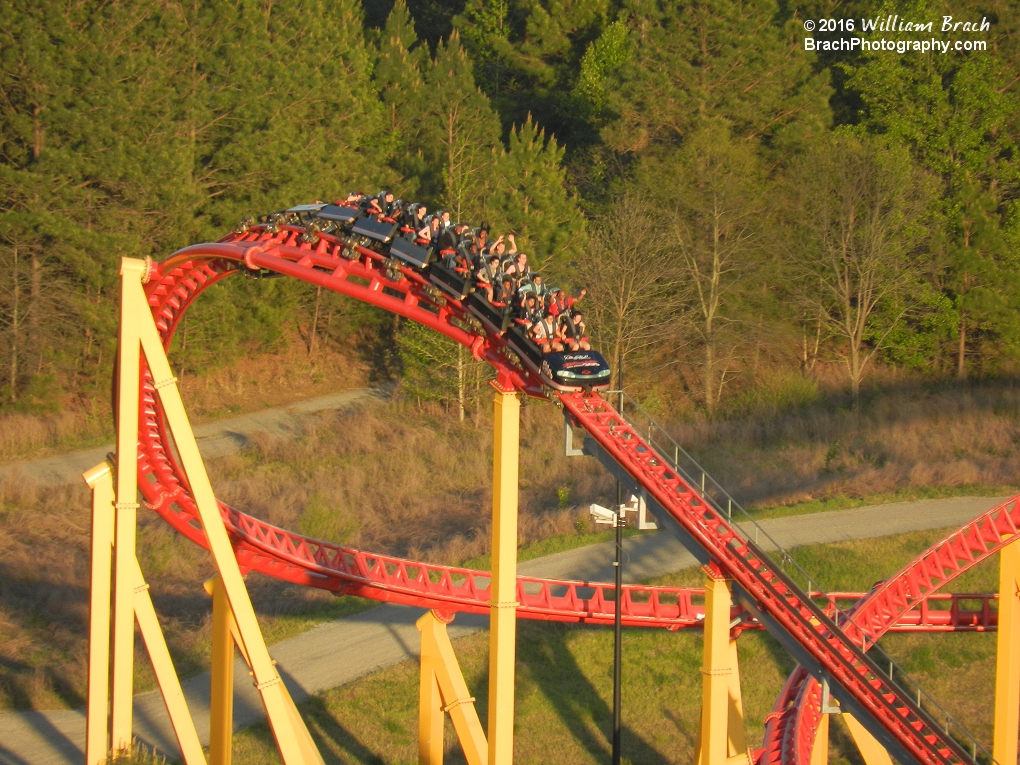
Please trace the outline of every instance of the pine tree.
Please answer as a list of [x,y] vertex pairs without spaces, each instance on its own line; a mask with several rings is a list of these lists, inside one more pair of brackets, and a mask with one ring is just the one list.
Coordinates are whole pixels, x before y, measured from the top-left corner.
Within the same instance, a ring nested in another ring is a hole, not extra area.
[[[115,283],[119,256],[147,256],[175,244],[187,231],[199,198],[193,186],[180,180],[179,171],[189,166],[189,153],[177,130],[172,45],[167,45],[161,14],[144,3],[124,5],[39,3],[3,13],[0,127],[7,162],[0,165],[5,196],[0,223],[0,259],[12,266],[9,299],[0,298],[7,347],[21,372],[8,376],[8,400],[21,400],[20,391],[40,391],[40,384],[52,386],[37,398],[53,399],[61,389],[83,383],[103,389],[112,356],[98,338],[113,338],[112,313],[104,309],[102,295]],[[18,274],[24,274],[25,284],[18,286]]]
[[798,48],[794,26],[776,24],[779,8],[775,0],[660,0],[656,2],[628,2],[626,19],[634,46],[634,54],[613,79],[608,107],[618,115],[602,132],[604,141],[619,152],[641,152],[651,145],[676,145],[698,128],[715,120],[723,121],[735,137],[769,142],[778,145],[795,145],[807,135],[824,133],[829,121],[827,73],[812,70],[812,57]]
[[477,418],[481,410],[482,398],[487,388],[486,381],[492,378],[492,371],[488,366],[475,361],[465,347],[418,324],[408,323],[402,327],[398,337],[398,347],[403,370],[400,393],[420,406],[427,402],[437,402],[456,411],[461,423],[471,416]]
[[525,123],[510,133],[508,150],[498,150],[493,165],[494,188],[488,202],[492,222],[517,233],[520,245],[526,249],[536,268],[550,278],[565,278],[569,276],[568,264],[583,250],[586,240],[584,221],[576,200],[567,192],[565,172],[562,165],[564,151],[552,137],[546,140],[544,131],[540,130],[529,117]]
[[461,45],[458,33],[454,31],[446,42],[440,45],[426,79],[429,107],[423,138],[427,158],[432,169],[442,181],[438,195],[455,220],[477,220],[485,207],[484,199],[490,183],[492,149],[499,142],[499,123],[488,99],[475,83],[470,59]]
[[425,174],[422,139],[428,102],[422,68],[430,64],[427,46],[417,44],[413,21],[404,0],[396,1],[381,34],[373,77],[385,107],[392,166],[404,176],[405,194],[417,192],[421,176]]
[[224,3],[215,24],[205,27],[211,31],[230,29],[226,40],[216,40],[215,55],[209,54],[208,88],[216,95],[213,111],[218,127],[208,133],[202,171],[211,181],[209,211],[218,227],[233,226],[245,214],[277,209],[320,197],[324,193],[339,194],[372,181],[386,183],[393,178],[382,178],[386,152],[383,112],[371,80],[371,55],[361,33],[361,10],[353,0],[305,4],[300,9],[277,5],[267,10],[251,0],[238,10]]
[[[940,282],[947,310],[944,319],[956,325],[952,350],[957,377],[967,377],[967,357],[976,355],[989,364],[1003,356],[1016,358],[1020,347],[1020,322],[1015,318],[1020,307],[1020,285],[1016,278],[1016,258],[1007,247],[1009,202],[1020,187],[1020,171],[1010,159],[1016,155],[1020,134],[1015,123],[1018,99],[1008,86],[1020,73],[991,51],[988,55],[963,54],[892,56],[866,52],[855,65],[845,65],[848,87],[858,93],[865,107],[861,117],[863,129],[886,135],[908,149],[915,160],[940,178],[943,190],[938,209],[946,270]],[[883,10],[909,18],[936,17],[936,11],[923,0],[884,6]]]
[[600,36],[588,46],[581,60],[579,72],[573,93],[575,102],[590,118],[598,118],[607,106],[607,79],[609,75],[618,71],[632,57],[631,43],[626,25],[620,21],[616,21],[605,28]]
[[555,0],[467,0],[463,11],[454,21],[476,65],[477,79],[497,107],[505,127],[524,123],[529,115],[562,140],[569,140],[580,130],[584,130],[585,117],[565,94],[573,89],[581,57],[589,43],[596,39],[609,22],[613,4],[607,0],[574,0],[570,2]]

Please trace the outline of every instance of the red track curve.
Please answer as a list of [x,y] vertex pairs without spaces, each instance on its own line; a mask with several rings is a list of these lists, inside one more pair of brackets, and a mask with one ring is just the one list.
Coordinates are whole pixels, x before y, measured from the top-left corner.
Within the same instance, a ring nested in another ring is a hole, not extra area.
[[[718,570],[733,580],[746,608],[797,655],[828,674],[860,710],[862,721],[884,736],[897,753],[920,763],[970,763],[972,758],[901,691],[889,683],[858,646],[855,630],[841,630],[817,603],[800,590],[754,544],[744,539],[598,395],[556,393],[543,389],[542,382],[522,368],[498,337],[488,337],[458,301],[442,299],[422,275],[366,248],[351,249],[325,234],[312,243],[301,242],[301,228],[284,227],[277,233],[258,227],[230,235],[219,243],[186,248],[152,269],[145,291],[166,348],[185,310],[201,291],[243,267],[249,270],[267,269],[331,289],[421,323],[471,348],[473,356],[496,367],[501,387],[558,400],[603,453],[636,480],[669,521],[707,553]],[[419,563],[347,549],[287,532],[220,504],[241,566],[302,585],[446,611],[488,611],[488,575],[461,569]],[[139,449],[140,486],[149,506],[194,543],[205,542],[186,480],[171,450],[166,425],[148,374],[144,368]],[[605,596],[612,586],[521,577],[518,582],[519,615],[528,618],[609,623],[614,602]],[[680,589],[629,587],[620,597],[625,625],[685,626],[693,612],[684,612]],[[970,555],[971,566],[1016,537],[1016,501],[977,532],[961,530],[961,550]],[[894,582],[868,599],[885,598],[868,624],[873,630],[892,603],[900,616],[906,614],[897,601],[903,591]],[[919,605],[933,588],[920,588],[912,600]],[[592,588],[593,597],[580,597],[582,588]]]
[[[1020,496],[1010,499],[987,511],[934,544],[893,576],[875,588],[850,610],[853,620],[842,627],[857,642],[863,637],[874,643],[900,623],[905,614],[935,598],[938,590],[1018,537],[1020,521]],[[769,718],[760,765],[770,765],[781,762],[787,765],[805,765],[809,763],[815,736],[821,717],[821,688],[819,682],[801,667],[797,667],[788,680]]]

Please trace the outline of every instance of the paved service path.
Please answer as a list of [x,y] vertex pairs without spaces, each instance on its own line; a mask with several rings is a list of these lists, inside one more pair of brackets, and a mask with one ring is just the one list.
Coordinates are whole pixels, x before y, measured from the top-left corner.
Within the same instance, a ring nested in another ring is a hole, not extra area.
[[[219,457],[238,450],[244,446],[252,435],[259,432],[282,437],[295,435],[312,414],[348,408],[374,400],[381,400],[390,396],[391,386],[350,390],[297,402],[289,405],[207,423],[194,428],[201,454],[208,459]],[[11,475],[27,476],[42,484],[59,484],[80,481],[82,473],[105,459],[108,453],[115,451],[115,444],[28,462],[17,462],[0,466],[0,481]]]
[[[273,646],[271,652],[296,702],[322,690],[340,686],[374,671],[417,656],[419,641],[414,622],[424,611],[409,607],[382,605],[354,616],[321,625],[306,633]],[[957,527],[998,503],[1002,498],[963,497],[898,503],[763,521],[762,527],[783,547],[877,537],[928,529]],[[80,765],[83,761],[85,720],[83,710],[65,710],[48,712],[0,712],[0,765]],[[693,565],[696,561],[670,534],[659,532],[625,539],[625,572],[629,581],[644,581]],[[612,577],[613,544],[607,543],[572,550],[521,563],[520,574],[608,582]],[[155,691],[135,696],[135,734],[172,758],[179,756],[161,698]],[[235,728],[242,728],[260,720],[265,714],[240,659],[235,667]],[[207,673],[186,680],[183,685],[203,743],[208,743],[209,677]],[[450,628],[451,637],[461,637],[486,627],[487,617],[461,615]]]

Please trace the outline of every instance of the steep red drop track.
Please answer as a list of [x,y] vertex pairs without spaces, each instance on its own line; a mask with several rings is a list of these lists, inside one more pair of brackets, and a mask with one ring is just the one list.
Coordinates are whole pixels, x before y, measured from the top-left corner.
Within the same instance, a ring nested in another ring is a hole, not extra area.
[[[829,675],[864,712],[862,721],[887,731],[897,753],[920,763],[970,763],[972,758],[899,688],[888,682],[861,649],[859,633],[836,625],[833,609],[824,609],[798,588],[760,549],[744,538],[658,455],[611,407],[597,395],[554,393],[523,368],[498,337],[488,337],[458,301],[446,299],[419,273],[366,248],[350,248],[326,234],[304,243],[301,228],[283,226],[277,233],[260,226],[215,243],[186,248],[152,269],[145,291],[166,348],[186,308],[204,290],[234,272],[266,269],[334,290],[421,323],[470,348],[474,357],[496,367],[501,384],[535,397],[556,398],[603,452],[637,481],[668,520],[697,544],[721,573],[733,579],[749,613],[795,652]],[[369,598],[449,611],[488,612],[488,575],[479,572],[413,562],[344,548],[286,532],[222,504],[220,508],[242,567],[296,583]],[[206,543],[185,478],[172,450],[164,418],[145,368],[139,441],[140,485],[148,505],[193,542]],[[518,581],[519,614],[524,617],[609,624],[613,617],[612,586],[521,577]],[[689,608],[691,591],[672,588],[627,587],[620,597],[624,624],[679,627],[698,621],[697,610]],[[976,563],[1016,537],[1016,503],[978,531],[979,546],[965,526],[962,546]],[[922,586],[908,608],[903,608],[895,581],[860,606],[884,598],[869,626],[918,614],[927,590]]]

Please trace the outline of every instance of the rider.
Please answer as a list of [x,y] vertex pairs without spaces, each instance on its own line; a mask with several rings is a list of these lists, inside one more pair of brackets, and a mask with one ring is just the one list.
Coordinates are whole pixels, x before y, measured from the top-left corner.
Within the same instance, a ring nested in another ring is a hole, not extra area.
[[530,266],[527,265],[527,255],[524,253],[518,253],[512,262],[509,263],[504,269],[505,274],[512,277],[519,286],[532,272]]
[[589,339],[586,333],[586,326],[580,311],[575,309],[560,315],[557,321],[559,335],[563,340],[565,345],[572,351],[591,350]]
[[557,316],[568,311],[573,308],[574,304],[582,299],[586,294],[586,289],[582,288],[576,298],[566,296],[565,292],[561,289],[555,290],[549,303],[549,311],[552,315]]
[[[558,336],[556,321],[553,317],[543,313],[540,319],[531,325],[529,335],[539,346],[543,353],[562,352],[564,348],[563,344]],[[529,296],[527,300],[534,301],[534,296]]]
[[499,257],[496,255],[490,255],[482,261],[476,272],[477,285],[479,289],[484,291],[489,302],[494,302],[494,288],[499,277]]

